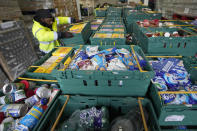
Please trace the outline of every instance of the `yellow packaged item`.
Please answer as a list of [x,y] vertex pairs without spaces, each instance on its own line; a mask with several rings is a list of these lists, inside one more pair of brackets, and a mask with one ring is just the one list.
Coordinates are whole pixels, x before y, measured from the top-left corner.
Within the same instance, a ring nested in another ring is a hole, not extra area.
[[46,73],[51,73],[53,69],[57,66],[58,63],[54,62],[45,72]]
[[75,33],[81,33],[81,32],[85,26],[87,24],[85,23],[83,24],[79,24],[73,25],[70,29],[69,28],[70,32]]
[[38,67],[34,72],[35,73],[43,73],[47,70],[46,69],[42,67]]
[[124,38],[124,34],[112,34],[112,38]]
[[56,51],[51,54],[54,56],[58,56],[65,57],[72,49],[72,47],[59,47]]
[[114,31],[124,32],[124,29],[114,29]]

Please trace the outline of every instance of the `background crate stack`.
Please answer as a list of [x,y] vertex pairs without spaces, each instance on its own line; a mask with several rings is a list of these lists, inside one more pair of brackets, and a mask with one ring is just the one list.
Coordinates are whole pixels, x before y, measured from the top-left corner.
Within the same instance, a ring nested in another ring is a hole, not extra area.
[[[197,50],[196,46],[197,38],[197,34],[194,32],[190,31],[189,32],[187,28],[181,29],[183,28],[178,28],[175,27],[171,28],[141,28],[141,31],[137,31],[138,33],[134,35],[137,35],[136,38],[139,42],[138,44],[140,45],[145,53],[161,53],[177,55],[189,56],[193,56],[196,54]],[[149,34],[159,32],[168,32],[172,34],[173,32],[177,32],[180,30],[184,32],[190,34],[186,37],[182,36],[178,37],[167,37],[163,36],[155,37],[148,37],[147,34]],[[138,26],[137,28],[139,28]]]
[[17,2],[17,0],[0,0],[0,21],[7,20],[14,20],[19,19],[23,16],[22,15],[21,11]]
[[[86,24],[80,33],[73,33],[74,37],[70,38],[68,38],[60,39],[61,44],[65,46],[68,45],[68,46],[72,44],[74,45],[78,45],[87,44],[89,40],[90,35],[92,34],[90,22],[88,22],[83,24]],[[72,26],[66,29],[70,30],[68,29],[72,27]],[[74,24],[73,26],[75,26]]]
[[15,79],[20,75],[25,72],[25,69],[29,66],[33,64],[37,59],[37,57],[33,49],[30,39],[28,38],[27,31],[24,26],[24,23],[21,21],[12,21],[10,22],[1,23],[0,26],[0,37],[3,37],[1,38],[0,39],[0,58],[3,69],[5,70],[11,81]]
[[78,9],[76,0],[53,0],[54,4],[54,7],[56,11],[56,16],[67,16],[72,17],[78,19],[79,19]]

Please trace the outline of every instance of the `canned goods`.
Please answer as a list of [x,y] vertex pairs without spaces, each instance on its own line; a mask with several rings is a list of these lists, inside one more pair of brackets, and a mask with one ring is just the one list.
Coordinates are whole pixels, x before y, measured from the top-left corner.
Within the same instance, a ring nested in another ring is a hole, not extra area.
[[0,108],[0,112],[4,112],[5,114],[5,116],[20,117],[24,116],[27,112],[28,110],[28,106],[25,104],[4,104],[6,105],[2,105]]
[[33,129],[38,122],[40,118],[44,112],[45,111],[41,108],[37,106],[33,106],[29,112],[19,121],[19,123],[29,128],[30,130]]
[[27,127],[23,125],[17,125],[14,131],[29,131],[28,127]]
[[18,90],[17,92],[16,90],[14,97],[15,95],[15,102],[19,102],[25,99],[26,98],[25,91],[23,90]]
[[3,93],[6,94],[13,93],[17,90],[24,89],[25,88],[25,84],[23,83],[8,83],[4,85],[3,88]]
[[41,98],[49,98],[51,95],[51,90],[45,87],[39,87],[36,91],[36,95],[37,95]]
[[25,102],[29,108],[36,104],[39,100],[38,96],[37,95],[33,95],[33,96],[26,99]]
[[10,93],[12,94],[9,94],[5,96],[0,97],[0,104],[9,104],[15,102],[15,98],[14,93]]

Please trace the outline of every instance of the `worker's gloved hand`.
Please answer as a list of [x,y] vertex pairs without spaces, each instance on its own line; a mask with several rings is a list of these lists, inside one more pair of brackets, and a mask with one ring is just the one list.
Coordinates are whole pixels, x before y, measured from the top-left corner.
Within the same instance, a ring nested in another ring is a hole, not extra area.
[[78,20],[74,18],[71,18],[71,23],[75,23],[84,22],[82,20]]
[[61,38],[72,38],[73,36],[73,34],[69,32],[58,32],[58,36],[59,40]]

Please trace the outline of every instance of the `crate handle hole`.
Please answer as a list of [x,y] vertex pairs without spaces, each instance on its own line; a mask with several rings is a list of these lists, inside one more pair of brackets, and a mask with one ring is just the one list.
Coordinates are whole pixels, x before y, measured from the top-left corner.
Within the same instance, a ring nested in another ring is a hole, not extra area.
[[166,48],[166,44],[165,42],[163,47]]
[[122,87],[123,85],[123,81],[121,79],[119,82],[119,86]]
[[187,43],[185,41],[184,45],[184,49],[186,47]]
[[123,112],[122,111],[121,107],[118,108],[119,113]]
[[96,100],[94,99],[87,99],[90,100]]
[[108,86],[111,86],[111,80],[108,80]]
[[95,86],[98,86],[98,80],[95,80]]
[[88,106],[87,104],[85,107],[86,109],[90,107]]
[[87,103],[85,102],[81,101],[83,102],[79,102],[82,103]]
[[180,43],[179,42],[177,47],[179,48],[180,47]]
[[87,82],[88,81],[84,80],[83,81],[84,86],[87,86]]

